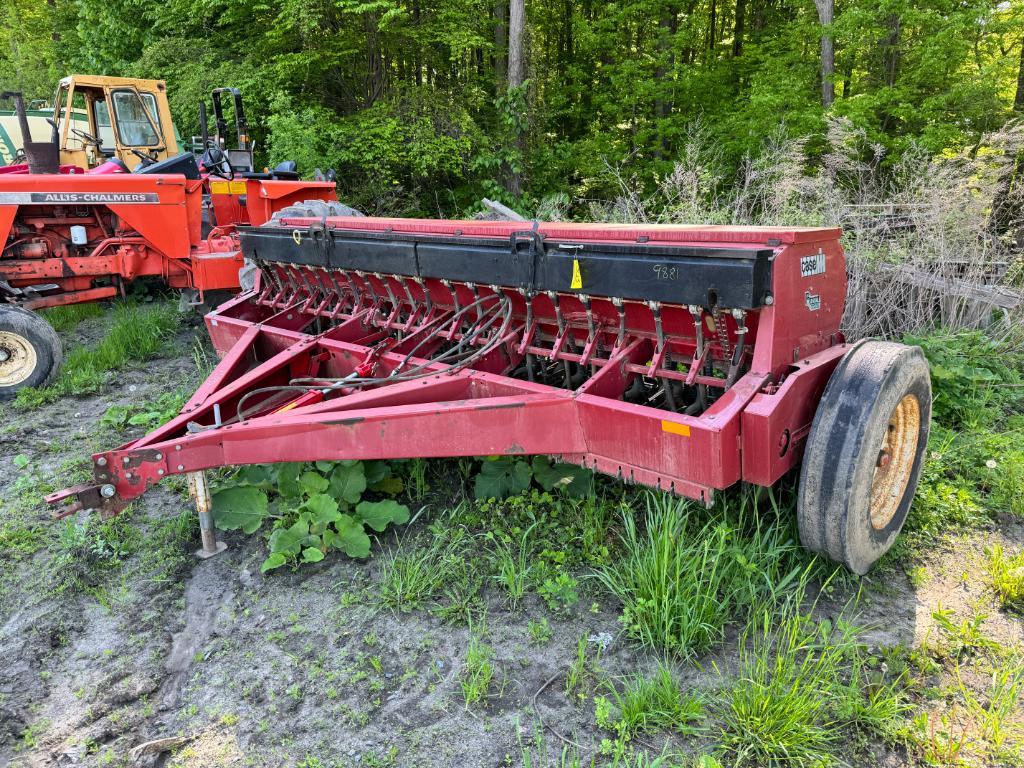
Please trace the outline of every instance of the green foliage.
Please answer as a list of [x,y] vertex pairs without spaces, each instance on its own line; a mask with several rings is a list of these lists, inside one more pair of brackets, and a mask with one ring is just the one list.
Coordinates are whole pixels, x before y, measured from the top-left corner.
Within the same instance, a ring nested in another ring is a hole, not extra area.
[[50,720],[46,718],[39,718],[22,730],[19,737],[19,741],[17,746],[19,751],[34,749],[38,744],[41,738],[50,728],[52,724]]
[[894,548],[891,559],[897,559],[948,531],[984,525],[1005,511],[1024,516],[1024,361],[1012,347],[996,343],[977,331],[952,334],[940,331],[906,340],[920,345],[930,361],[934,399],[932,429],[917,492],[903,535]]
[[169,338],[178,327],[180,318],[174,306],[168,303],[156,303],[149,305],[140,305],[119,301],[111,311],[111,324],[104,336],[95,347],[79,347],[71,350],[67,355],[57,379],[44,389],[26,388],[19,391],[15,400],[16,407],[33,408],[69,396],[78,396],[95,392],[110,380],[116,372],[156,356],[165,351]]
[[96,302],[73,304],[54,307],[40,311],[42,315],[58,333],[64,333],[73,329],[84,320],[103,316],[107,310],[104,305]]
[[260,164],[295,158],[304,174],[328,165],[338,168],[341,198],[374,212],[451,214],[476,205],[483,194],[529,209],[552,193],[567,192],[579,199],[606,199],[616,193],[615,167],[650,189],[684,152],[695,116],[704,117],[726,178],[784,121],[792,136],[812,138],[806,148],[812,160],[821,153],[826,114],[845,116],[896,157],[922,146],[931,153],[971,145],[980,134],[1005,123],[1014,109],[1022,8],[1019,2],[946,4],[899,1],[882,6],[863,0],[838,5],[829,33],[836,48],[835,103],[828,112],[821,106],[818,48],[823,31],[813,5],[697,4],[690,9],[647,0],[628,3],[527,3],[528,81],[510,89],[506,78],[508,41],[494,35],[508,25],[485,0],[423,0],[410,6],[377,0],[278,3],[112,0],[41,3],[13,0],[3,7],[0,86],[24,90],[31,99],[51,96],[56,78],[72,71],[165,78],[180,134],[197,134],[197,104],[214,86],[233,85],[244,91]]
[[460,684],[466,705],[469,706],[480,702],[488,696],[494,677],[493,650],[476,634],[472,634],[466,652],[463,670],[460,676]]
[[224,530],[241,530],[250,534],[260,530],[267,519],[274,520],[268,541],[270,553],[261,566],[264,573],[287,564],[313,563],[321,561],[330,550],[338,550],[355,559],[369,556],[371,543],[365,527],[381,533],[390,525],[405,524],[409,519],[409,508],[388,497],[375,501],[362,498],[364,492],[392,488],[390,468],[385,462],[344,461],[340,462],[320,461],[307,465],[292,463],[243,467],[229,477],[212,496],[215,525]]
[[233,530],[240,529],[249,534],[256,532],[262,525],[268,513],[268,498],[266,493],[258,487],[250,486],[235,486],[220,490],[213,495],[213,509],[217,527],[223,530]]
[[435,537],[427,547],[407,547],[404,542],[400,548],[384,555],[380,562],[379,598],[382,605],[403,612],[407,612],[424,607],[427,601],[441,594],[446,583],[454,579],[457,574],[458,566],[464,559],[461,542]]
[[880,667],[873,669],[859,639],[860,631],[844,619],[817,621],[801,611],[802,588],[784,602],[757,612],[738,641],[739,672],[716,708],[724,726],[720,742],[731,766],[800,766],[815,767],[840,762],[840,756],[847,756],[851,728],[882,733],[893,731],[908,708],[902,687]]
[[188,398],[188,394],[182,390],[175,392],[166,392],[161,394],[153,401],[145,403],[133,403],[110,406],[99,421],[100,427],[123,433],[128,427],[137,427],[144,432],[148,432],[163,424],[178,415]]
[[531,463],[534,479],[546,491],[552,491],[556,489],[562,489],[571,496],[580,497],[587,496],[593,492],[594,475],[592,471],[578,465],[555,462],[544,456],[535,456]]
[[954,334],[939,331],[925,336],[907,336],[904,343],[921,346],[929,362],[933,391],[933,418],[949,429],[990,426],[999,420],[1012,405],[1024,402],[1024,393],[1020,388],[1024,383],[1024,360],[980,331],[964,331]]
[[89,476],[85,463],[76,461],[63,463],[55,473],[46,472],[39,462],[33,462],[27,454],[17,454],[12,463],[21,471],[6,488],[0,507],[0,551],[0,574],[9,571],[13,575],[16,571],[7,567],[7,563],[28,558],[53,541],[53,523],[39,513],[39,507],[43,496],[62,487],[87,480]]
[[551,640],[552,632],[550,625],[546,617],[542,617],[539,619],[531,619],[528,623],[528,630],[531,642],[535,645],[542,645],[546,644]]
[[703,715],[704,708],[701,699],[696,694],[684,694],[669,668],[662,665],[654,675],[649,677],[639,675],[624,679],[621,688],[610,682],[606,684],[608,695],[595,697],[595,716],[598,726],[604,729],[614,731],[619,739],[627,741],[641,733],[651,733],[663,730],[673,730],[683,735],[692,736],[700,731],[696,724]]
[[485,544],[483,555],[473,566],[475,573],[488,573],[505,593],[513,610],[519,607],[524,596],[531,592],[540,595],[552,610],[564,611],[579,600],[579,585],[573,573],[582,566],[594,566],[606,563],[610,555],[609,534],[613,519],[624,506],[617,499],[572,498],[559,491],[554,494],[534,489],[505,499],[465,503],[434,521],[430,529],[437,538],[449,538],[453,531],[465,531]]
[[141,535],[137,527],[131,523],[126,513],[106,521],[91,517],[81,521],[66,518],[60,526],[53,550],[53,572],[56,576],[55,590],[59,591],[92,592],[99,586],[104,575],[110,571],[124,564],[129,557],[138,550],[141,543]]
[[546,491],[558,490],[575,497],[587,496],[593,492],[593,472],[577,465],[555,462],[544,456],[534,456],[531,462],[511,456],[493,456],[484,458],[474,483],[474,492],[477,500],[500,499],[519,494],[530,488],[533,480]]
[[503,457],[493,456],[483,460],[480,471],[475,480],[474,491],[477,499],[500,499],[523,492],[530,487],[532,478],[530,466],[526,461],[510,457]]
[[498,535],[489,530],[485,535],[485,539],[492,543],[493,549],[492,557],[496,573],[494,578],[506,593],[511,610],[515,612],[531,583],[535,565],[531,556],[531,536],[536,523],[522,532],[517,541],[511,541],[510,537]]
[[995,592],[1003,606],[1020,610],[1024,610],[1024,551],[1018,552],[1014,555],[1007,555],[1002,546],[997,544],[992,546],[987,552],[988,560],[988,572]]
[[563,571],[552,577],[545,579],[538,589],[538,593],[545,601],[549,609],[556,611],[564,611],[577,603],[579,599],[577,590],[578,584],[577,580],[568,573]]
[[568,697],[577,696],[580,701],[586,700],[586,692],[582,689],[585,683],[595,677],[599,670],[601,646],[598,647],[593,659],[588,652],[590,644],[587,636],[583,635],[577,640],[575,656],[571,662],[565,677],[565,691]]
[[644,531],[639,530],[632,511],[623,515],[622,556],[598,571],[599,582],[624,605],[621,621],[629,634],[645,644],[679,655],[703,652],[722,638],[726,623],[790,582],[795,574],[788,562],[795,547],[785,531],[760,519],[753,504],[753,496],[733,495],[729,500],[740,503],[740,517],[732,521],[721,512],[707,519],[694,503],[648,494]]

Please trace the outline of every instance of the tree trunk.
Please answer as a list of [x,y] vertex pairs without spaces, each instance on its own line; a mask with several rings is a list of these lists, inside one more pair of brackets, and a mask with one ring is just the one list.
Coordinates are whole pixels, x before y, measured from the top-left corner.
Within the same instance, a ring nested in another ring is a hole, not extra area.
[[835,69],[835,59],[834,44],[831,32],[828,28],[834,20],[834,0],[815,0],[819,21],[824,29],[820,39],[821,61],[821,84],[822,106],[827,109],[832,105],[835,99],[835,93],[833,80]]
[[888,20],[889,35],[883,42],[883,69],[886,86],[892,87],[896,84],[900,61],[899,46],[901,31],[901,18],[896,14],[891,14]]
[[[509,91],[523,85],[524,78],[523,42],[525,26],[525,0],[510,0],[509,6],[508,63],[507,81]],[[522,181],[520,173],[512,171],[508,174],[507,183],[507,191],[514,196],[519,196],[522,191]],[[515,137],[515,142],[522,155],[525,147],[524,138],[521,134]]]
[[496,0],[493,6],[494,26],[493,36],[495,81],[499,92],[503,89],[504,83],[506,77],[507,49],[507,8],[505,0]]
[[711,0],[710,10],[709,33],[709,43],[708,45],[709,51],[713,51],[715,43],[715,36],[717,20],[716,14],[717,8],[716,0]]
[[560,61],[561,71],[563,75],[567,72],[572,61],[574,50],[573,23],[573,3],[569,0],[564,0],[563,6],[562,23],[563,36],[562,39],[562,48],[560,52]]
[[524,79],[523,42],[525,23],[525,0],[511,0],[509,7],[508,62],[508,85],[510,89],[520,86]]
[[[422,71],[423,67],[420,48],[417,44],[413,61],[414,72],[415,72],[414,80],[417,87],[422,86],[423,82]],[[413,0],[413,24],[417,29],[417,33],[421,22],[421,13],[419,0]]]
[[[674,40],[678,29],[678,9],[674,3],[670,2],[664,6],[658,23],[657,54],[657,64],[654,75],[656,83],[656,96],[654,102],[655,117],[665,119],[671,114],[673,106],[673,86],[675,67]],[[663,134],[654,151],[657,159],[662,159],[664,151],[668,150],[668,140]]]
[[1024,112],[1024,38],[1022,38],[1020,43],[1021,47],[1020,62],[1017,83],[1016,94],[1014,102],[1014,111],[1020,112]]
[[742,52],[745,18],[745,0],[736,0],[733,37],[733,56],[736,57],[740,56]]

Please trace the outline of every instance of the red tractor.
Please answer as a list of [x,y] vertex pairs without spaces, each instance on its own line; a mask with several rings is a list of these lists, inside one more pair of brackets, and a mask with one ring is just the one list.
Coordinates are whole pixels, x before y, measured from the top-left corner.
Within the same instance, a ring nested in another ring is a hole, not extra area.
[[[219,89],[213,93],[217,132],[211,139],[206,129],[205,111],[201,110],[203,152],[198,159],[191,152],[156,161],[140,150],[140,162],[132,172],[114,154],[90,170],[61,166],[59,142],[33,142],[25,147],[27,163],[0,174],[0,390],[0,399],[11,397],[22,387],[44,385],[57,373],[62,356],[60,341],[47,322],[31,310],[114,297],[136,278],[152,275],[201,303],[206,292],[238,289],[243,260],[234,227],[240,224],[261,225],[282,209],[300,202],[319,216],[345,212],[337,202],[333,181],[301,181],[292,162],[264,172],[255,171],[240,94],[236,89]],[[221,95],[233,96],[237,147],[227,148]],[[74,129],[84,142],[92,142],[98,159],[104,156],[97,114],[87,110],[89,130]],[[159,122],[140,99],[135,116],[149,121],[154,132]],[[56,140],[62,116],[58,102],[53,123]],[[89,109],[102,102],[86,99]]]

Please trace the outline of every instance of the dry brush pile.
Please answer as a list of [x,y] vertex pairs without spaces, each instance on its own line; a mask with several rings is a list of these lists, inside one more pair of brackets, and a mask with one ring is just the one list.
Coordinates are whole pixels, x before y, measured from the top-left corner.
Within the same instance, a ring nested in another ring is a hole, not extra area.
[[[735,179],[722,174],[719,154],[700,122],[693,125],[673,173],[659,179],[653,193],[643,193],[637,179],[610,168],[622,193],[612,203],[591,203],[590,215],[596,219],[659,223],[672,222],[771,225],[841,226],[848,264],[849,290],[844,327],[850,339],[865,336],[896,338],[940,327],[949,330],[984,328],[997,339],[1021,343],[1019,331],[1024,310],[1024,124],[1012,123],[959,153],[932,157],[923,152],[906,152],[900,160],[890,162],[882,148],[844,120],[833,119],[824,138],[792,140],[781,131],[765,140],[763,152],[746,160]],[[809,169],[808,156],[816,157]]]

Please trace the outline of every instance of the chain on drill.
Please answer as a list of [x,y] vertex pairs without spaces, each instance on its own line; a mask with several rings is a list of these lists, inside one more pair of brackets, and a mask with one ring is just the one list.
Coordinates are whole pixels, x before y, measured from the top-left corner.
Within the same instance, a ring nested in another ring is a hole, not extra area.
[[731,352],[727,325],[721,317],[720,309],[715,305],[711,310],[719,343],[722,349],[723,357],[727,360],[731,358]]

